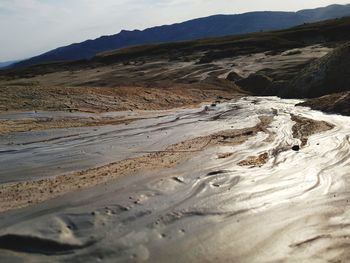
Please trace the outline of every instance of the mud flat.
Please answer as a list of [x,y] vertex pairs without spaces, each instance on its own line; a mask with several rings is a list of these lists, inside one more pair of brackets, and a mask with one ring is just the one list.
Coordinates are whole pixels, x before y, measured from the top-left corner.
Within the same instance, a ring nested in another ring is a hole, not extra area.
[[189,158],[194,153],[199,152],[215,145],[233,145],[242,143],[259,132],[262,132],[271,121],[271,117],[261,116],[260,123],[253,127],[249,128],[233,130],[228,130],[201,137],[199,137],[168,146],[165,150],[158,151],[137,157],[124,160],[104,166],[80,172],[40,180],[10,184],[0,186],[0,212],[10,209],[20,208],[42,202],[82,188],[86,188],[110,181],[111,179],[129,174],[146,169],[149,170],[160,168],[170,168]]
[[[210,107],[206,111],[202,109],[189,109],[158,118],[134,121],[126,131],[119,125],[113,127],[126,144],[134,144],[133,151],[123,151],[123,156],[114,155],[114,163],[63,175],[48,173],[36,179],[34,174],[17,182],[9,182],[2,173],[2,191],[13,195],[16,187],[40,195],[40,184],[62,180],[62,189],[72,182],[73,188],[64,190],[65,195],[43,202],[47,198],[39,199],[24,195],[23,199],[34,203],[17,202],[18,206],[29,206],[25,208],[0,213],[0,256],[3,262],[84,262],[88,261],[119,262],[210,262],[214,261],[255,262],[333,262],[349,260],[350,232],[347,212],[350,198],[349,190],[350,142],[349,117],[325,114],[302,107],[295,107],[299,100],[284,100],[273,97],[248,97]],[[24,149],[35,156],[38,164],[48,161],[36,152],[49,150],[38,146]],[[59,145],[66,151],[71,151],[72,142],[62,140]],[[98,136],[89,138],[89,144],[95,146],[103,140]],[[18,137],[12,149],[23,147],[24,138]],[[2,197],[3,210],[14,208],[6,200]],[[24,166],[19,167],[23,170],[12,171],[14,176],[30,170]],[[51,157],[65,166],[65,159],[57,159],[53,153]],[[53,196],[60,186],[52,184]],[[86,157],[93,152],[88,146],[85,150]],[[3,156],[11,161],[11,155],[7,151]],[[139,140],[146,144],[144,149],[138,145]],[[298,152],[292,149],[295,145],[301,146]],[[122,147],[121,141],[116,140],[117,147]],[[46,135],[33,131],[38,137]],[[94,128],[86,127],[85,132]]]

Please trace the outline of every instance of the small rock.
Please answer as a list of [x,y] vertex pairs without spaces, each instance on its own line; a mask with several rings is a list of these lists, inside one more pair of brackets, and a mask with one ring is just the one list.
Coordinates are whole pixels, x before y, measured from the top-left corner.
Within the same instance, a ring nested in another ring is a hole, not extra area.
[[184,178],[180,177],[173,177],[172,179],[177,182],[182,183],[184,183]]
[[294,145],[292,148],[293,151],[299,151],[300,150],[300,146],[298,145]]

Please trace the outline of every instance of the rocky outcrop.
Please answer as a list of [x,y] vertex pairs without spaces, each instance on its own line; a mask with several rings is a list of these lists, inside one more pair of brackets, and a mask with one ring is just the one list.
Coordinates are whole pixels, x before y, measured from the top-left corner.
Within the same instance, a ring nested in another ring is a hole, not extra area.
[[298,104],[298,106],[306,106],[316,110],[319,110],[330,113],[336,113],[350,116],[350,92],[343,92],[345,93],[340,93],[323,96],[318,98],[310,99],[308,101]]
[[350,42],[348,42],[323,57],[312,62],[297,75],[290,83],[282,95],[287,97],[310,98],[318,97],[329,94],[347,91],[350,91]]

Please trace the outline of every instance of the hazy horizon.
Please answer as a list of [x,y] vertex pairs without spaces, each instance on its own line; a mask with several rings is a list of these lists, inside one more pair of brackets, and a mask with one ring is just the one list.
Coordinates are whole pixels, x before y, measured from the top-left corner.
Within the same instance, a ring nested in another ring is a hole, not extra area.
[[124,30],[144,29],[155,26],[176,23],[217,14],[237,14],[254,11],[294,11],[311,8],[322,7],[333,4],[348,4],[349,0],[341,1],[314,0],[299,2],[288,0],[284,1],[268,0],[264,1],[258,0],[245,1],[239,0],[229,4],[226,0],[211,1],[207,0],[158,0],[154,1],[146,0],[106,0],[102,1],[94,0],[77,0],[73,1],[63,0],[58,2],[53,0],[1,0],[0,5],[0,32],[2,36],[2,48],[0,52],[0,62],[24,59],[43,53],[58,47],[97,38],[103,35],[112,35]]

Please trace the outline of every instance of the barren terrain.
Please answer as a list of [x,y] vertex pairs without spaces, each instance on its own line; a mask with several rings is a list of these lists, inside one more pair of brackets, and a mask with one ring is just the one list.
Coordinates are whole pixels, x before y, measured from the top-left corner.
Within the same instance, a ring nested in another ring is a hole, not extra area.
[[259,53],[251,55],[243,55],[226,58],[210,63],[197,64],[195,60],[190,62],[160,60],[147,63],[133,63],[126,65],[122,63],[92,69],[65,71],[24,78],[9,79],[0,81],[0,133],[56,128],[92,126],[97,126],[132,121],[124,117],[120,118],[102,116],[98,114],[87,116],[77,116],[73,114],[58,118],[54,115],[43,118],[34,114],[21,119],[6,118],[12,112],[55,111],[98,113],[121,111],[147,111],[186,107],[192,107],[204,102],[213,103],[239,97],[252,92],[239,88],[228,76],[233,72],[242,78],[258,72],[263,72],[272,76],[277,83],[295,75],[301,67],[316,58],[322,57],[333,49],[317,45],[298,49],[293,49],[279,54]]
[[[349,114],[349,95],[339,78],[337,89],[344,92],[307,100],[303,96],[312,96],[315,86],[319,95],[330,90],[321,83],[329,83],[325,69],[339,76],[346,71],[338,71],[337,66],[349,44],[337,48],[350,38],[348,27],[350,19],[345,18],[312,24],[307,24],[283,31],[263,32],[232,37],[134,47],[100,54],[89,60],[51,63],[24,68],[11,69],[0,72],[0,261],[5,263],[38,262],[299,262],[350,262],[349,195],[350,140],[349,117],[333,113]],[[281,99],[293,95],[298,90],[303,91],[298,99]]]

